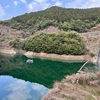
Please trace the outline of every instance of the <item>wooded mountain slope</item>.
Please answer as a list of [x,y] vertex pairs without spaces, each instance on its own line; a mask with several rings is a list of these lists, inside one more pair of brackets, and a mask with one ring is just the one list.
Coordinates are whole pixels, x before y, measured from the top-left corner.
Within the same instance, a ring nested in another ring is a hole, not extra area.
[[65,31],[70,30],[74,30],[80,32],[84,32],[86,31],[100,22],[100,8],[83,9],[77,9],[69,8],[65,9],[67,8],[63,8],[55,6],[50,8],[49,8],[45,10],[36,12],[27,13],[23,15],[15,17],[14,16],[11,20],[1,21],[0,20],[0,24],[7,25],[5,26],[10,26],[10,27],[22,30],[29,30],[31,33],[32,35],[35,31],[46,28],[47,27],[53,25],[51,26],[56,26]]

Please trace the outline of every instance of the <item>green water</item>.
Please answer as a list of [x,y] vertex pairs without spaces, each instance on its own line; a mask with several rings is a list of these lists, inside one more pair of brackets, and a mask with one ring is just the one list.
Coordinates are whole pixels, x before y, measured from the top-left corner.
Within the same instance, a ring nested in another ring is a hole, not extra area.
[[[13,57],[1,56],[0,57],[0,89],[0,100],[42,100],[40,99],[46,94],[49,89],[53,87],[54,82],[59,81],[61,81],[66,75],[70,75],[77,72],[84,63],[85,62],[67,62],[57,61],[45,59],[33,58],[32,60],[35,62],[31,63],[26,63],[27,59],[30,59],[25,56],[21,55],[17,55]],[[92,65],[92,70],[93,68],[93,64],[88,64],[89,68]],[[14,99],[14,95],[15,95],[20,98]],[[21,91],[19,92],[17,94],[17,91]],[[20,95],[22,96],[19,96]]]

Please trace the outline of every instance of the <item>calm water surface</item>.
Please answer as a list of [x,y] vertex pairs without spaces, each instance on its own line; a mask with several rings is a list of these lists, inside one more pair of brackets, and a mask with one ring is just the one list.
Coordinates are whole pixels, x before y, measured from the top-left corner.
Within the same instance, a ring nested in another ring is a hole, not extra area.
[[[85,62],[67,62],[57,61],[42,59],[37,58],[33,58],[34,63],[26,63],[27,59],[30,59],[25,56],[21,55],[17,55],[13,57],[1,56],[0,54],[0,100],[41,100],[42,97],[47,93],[50,88],[52,88],[55,81],[61,81],[66,75],[70,75],[77,72],[83,64]],[[87,66],[85,69],[86,71],[88,67],[89,68],[93,70],[95,69],[93,69],[95,65],[91,64],[87,64]]]

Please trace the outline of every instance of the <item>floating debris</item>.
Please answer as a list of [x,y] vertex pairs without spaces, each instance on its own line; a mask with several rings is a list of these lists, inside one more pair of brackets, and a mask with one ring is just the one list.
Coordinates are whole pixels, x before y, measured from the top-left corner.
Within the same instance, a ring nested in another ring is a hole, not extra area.
[[33,63],[33,60],[29,59],[25,62],[28,63]]

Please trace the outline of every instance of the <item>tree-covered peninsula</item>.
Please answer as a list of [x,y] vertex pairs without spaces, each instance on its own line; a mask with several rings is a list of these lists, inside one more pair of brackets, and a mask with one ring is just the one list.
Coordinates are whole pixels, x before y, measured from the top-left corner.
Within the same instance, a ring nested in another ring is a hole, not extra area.
[[74,32],[70,32],[68,33],[51,34],[47,34],[43,33],[39,35],[34,36],[29,38],[24,41],[22,48],[27,51],[39,52],[52,53],[59,54],[63,54],[70,55],[68,54],[75,55],[81,55],[85,53],[86,49],[85,44],[80,35]]

